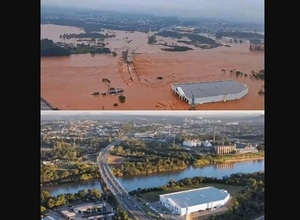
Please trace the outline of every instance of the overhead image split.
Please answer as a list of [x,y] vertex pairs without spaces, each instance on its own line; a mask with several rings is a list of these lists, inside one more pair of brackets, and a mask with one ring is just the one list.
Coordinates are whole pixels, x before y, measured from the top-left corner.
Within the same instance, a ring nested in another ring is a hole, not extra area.
[[40,137],[40,211],[38,215],[41,220],[239,220],[265,220],[265,47],[264,0],[210,0],[151,0],[100,0],[60,0],[42,0],[40,4]]

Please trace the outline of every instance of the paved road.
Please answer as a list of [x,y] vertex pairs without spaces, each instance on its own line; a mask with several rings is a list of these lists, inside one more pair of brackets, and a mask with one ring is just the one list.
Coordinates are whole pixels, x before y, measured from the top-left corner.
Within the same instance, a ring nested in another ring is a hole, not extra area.
[[102,179],[103,179],[107,186],[126,211],[132,214],[133,218],[137,220],[152,220],[153,218],[149,216],[145,210],[140,207],[141,205],[138,201],[128,194],[127,190],[119,183],[112,173],[107,163],[107,155],[109,151],[114,145],[118,145],[121,141],[115,141],[102,150],[99,154],[97,161],[99,164],[99,168]]

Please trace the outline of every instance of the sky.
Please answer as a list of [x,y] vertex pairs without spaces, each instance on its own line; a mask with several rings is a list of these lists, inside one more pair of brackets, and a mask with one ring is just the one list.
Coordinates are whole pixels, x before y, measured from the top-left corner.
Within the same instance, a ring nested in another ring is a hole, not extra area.
[[211,18],[231,20],[242,22],[249,22],[261,24],[264,24],[264,0],[41,0],[41,6],[60,6],[85,8],[120,11],[140,12],[144,12],[155,15],[159,15],[174,16],[190,18]]

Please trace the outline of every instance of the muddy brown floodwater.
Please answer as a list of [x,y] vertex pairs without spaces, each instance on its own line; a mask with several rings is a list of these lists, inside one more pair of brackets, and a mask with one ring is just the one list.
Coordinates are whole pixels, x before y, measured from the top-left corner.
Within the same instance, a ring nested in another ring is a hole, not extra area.
[[[67,57],[41,57],[41,96],[53,106],[63,110],[184,110],[189,110],[189,105],[181,100],[171,92],[171,83],[178,82],[194,82],[231,79],[248,85],[249,91],[247,95],[239,100],[198,105],[196,110],[264,110],[264,96],[258,94],[259,89],[264,88],[264,81],[249,78],[252,71],[256,72],[264,68],[264,51],[249,51],[249,44],[230,44],[232,47],[220,47],[213,49],[199,49],[183,52],[173,52],[161,51],[162,45],[147,45],[148,34],[136,32],[113,31],[117,36],[112,39],[106,39],[107,46],[118,52],[118,56],[114,57],[110,55],[98,55],[92,56],[88,54],[74,55]],[[66,27],[54,25],[42,25],[41,39],[46,37],[55,41],[60,41],[59,34],[68,33],[78,33],[83,32],[80,28]],[[99,96],[90,95],[95,91],[106,92],[108,85],[102,82],[102,78],[109,78],[111,87],[124,88],[125,103],[120,103],[118,97],[113,95]],[[136,52],[133,56],[134,64],[128,67],[120,58],[121,51],[127,49]],[[232,69],[248,74],[247,77],[238,77],[234,74],[229,74]],[[176,43],[175,39],[156,37],[160,42]],[[136,76],[131,82],[129,71]],[[66,39],[65,42],[76,42],[75,39]],[[118,106],[114,107],[115,102]],[[130,68],[134,67],[135,71]],[[157,79],[160,75],[161,79]]]

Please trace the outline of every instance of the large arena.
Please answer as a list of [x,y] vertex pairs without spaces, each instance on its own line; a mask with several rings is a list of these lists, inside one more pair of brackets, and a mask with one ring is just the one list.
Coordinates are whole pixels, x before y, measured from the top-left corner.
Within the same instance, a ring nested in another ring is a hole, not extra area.
[[166,194],[160,195],[159,198],[161,204],[170,210],[173,214],[182,215],[189,214],[193,212],[218,208],[222,206],[227,203],[230,198],[230,194],[226,190],[220,189],[213,187],[204,187],[201,188],[184,191]]
[[185,101],[189,104],[201,104],[214,102],[218,102],[222,101],[225,102],[228,100],[235,100],[240,99],[248,93],[248,86],[240,83],[234,80],[225,80],[223,81],[212,81],[193,83],[177,83],[171,84],[171,88],[173,92],[179,96],[179,98]]

